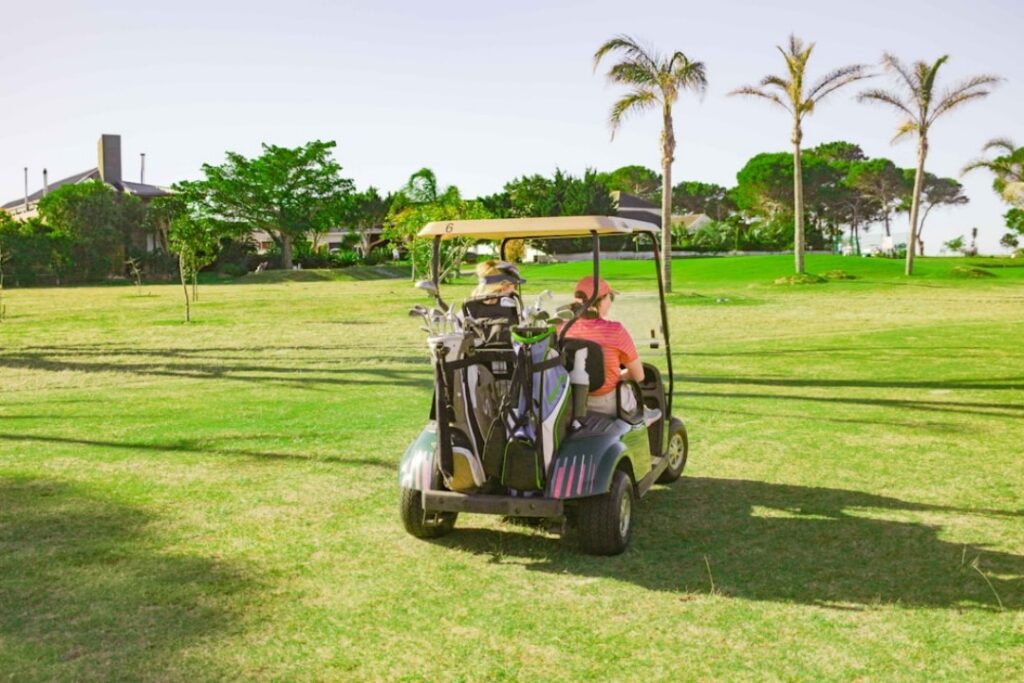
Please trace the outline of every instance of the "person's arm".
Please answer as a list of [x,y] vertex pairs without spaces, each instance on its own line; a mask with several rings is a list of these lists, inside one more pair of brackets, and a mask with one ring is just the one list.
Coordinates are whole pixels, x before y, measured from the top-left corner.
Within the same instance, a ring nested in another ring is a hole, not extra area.
[[634,343],[628,332],[620,325],[621,333],[619,355],[620,353],[620,362],[623,368],[621,375],[621,379],[631,379],[638,382],[642,382],[645,377],[642,361],[640,360]]
[[644,381],[645,377],[642,361],[638,358],[633,360],[633,361],[626,363],[622,373],[623,378],[631,379],[640,382]]

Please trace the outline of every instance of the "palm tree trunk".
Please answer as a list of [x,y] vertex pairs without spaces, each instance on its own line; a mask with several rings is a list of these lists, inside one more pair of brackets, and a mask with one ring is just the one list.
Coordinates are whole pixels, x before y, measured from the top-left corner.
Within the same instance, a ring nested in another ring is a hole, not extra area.
[[795,271],[798,275],[804,273],[804,207],[802,173],[801,150],[802,131],[798,122],[794,126],[791,140],[794,146],[794,236]]
[[924,169],[928,145],[926,136],[922,134],[919,139],[918,158],[913,191],[910,221],[910,234],[908,238],[905,271],[906,276],[912,275],[917,236],[918,219],[924,174]]
[[675,144],[670,105],[665,105],[663,109],[662,154],[662,172],[663,178],[662,201],[662,281],[665,293],[672,292],[671,276],[672,228],[672,185],[671,166],[673,159]]

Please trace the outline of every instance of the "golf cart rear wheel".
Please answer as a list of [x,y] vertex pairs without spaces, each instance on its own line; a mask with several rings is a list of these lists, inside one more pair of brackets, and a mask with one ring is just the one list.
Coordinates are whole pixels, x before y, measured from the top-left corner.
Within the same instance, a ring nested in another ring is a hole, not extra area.
[[422,491],[402,487],[400,495],[400,515],[406,531],[414,537],[424,539],[438,538],[449,533],[453,530],[458,512],[447,512],[429,513],[431,517],[428,521],[427,515],[422,506]]
[[677,419],[673,419],[670,428],[670,436],[666,456],[669,461],[668,466],[658,478],[657,483],[667,484],[674,482],[680,478],[686,465],[688,454],[688,439],[685,425]]
[[578,510],[578,524],[581,548],[585,553],[599,555],[616,555],[622,553],[628,545],[632,534],[634,498],[632,481],[626,473],[620,470],[615,472],[610,491],[603,495],[582,500]]

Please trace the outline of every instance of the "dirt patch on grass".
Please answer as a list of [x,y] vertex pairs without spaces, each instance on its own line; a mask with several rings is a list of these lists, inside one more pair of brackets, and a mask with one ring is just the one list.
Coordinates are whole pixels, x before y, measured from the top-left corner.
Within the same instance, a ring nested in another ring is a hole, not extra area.
[[995,277],[995,274],[981,268],[965,266],[956,266],[951,271],[951,276],[959,278],[977,279],[984,278],[990,278]]
[[827,278],[814,274],[804,273],[785,277],[781,277],[774,280],[774,284],[779,285],[800,285],[819,284],[828,282]]

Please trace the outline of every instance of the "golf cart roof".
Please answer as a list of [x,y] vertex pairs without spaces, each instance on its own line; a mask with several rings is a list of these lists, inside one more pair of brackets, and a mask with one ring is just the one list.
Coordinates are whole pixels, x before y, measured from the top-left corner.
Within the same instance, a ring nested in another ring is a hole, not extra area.
[[600,235],[626,235],[638,232],[656,233],[658,228],[655,224],[624,218],[605,216],[562,216],[556,217],[439,221],[428,223],[418,233],[417,237],[449,239],[460,237],[484,240],[497,240],[521,238],[543,238],[587,236],[594,232]]

